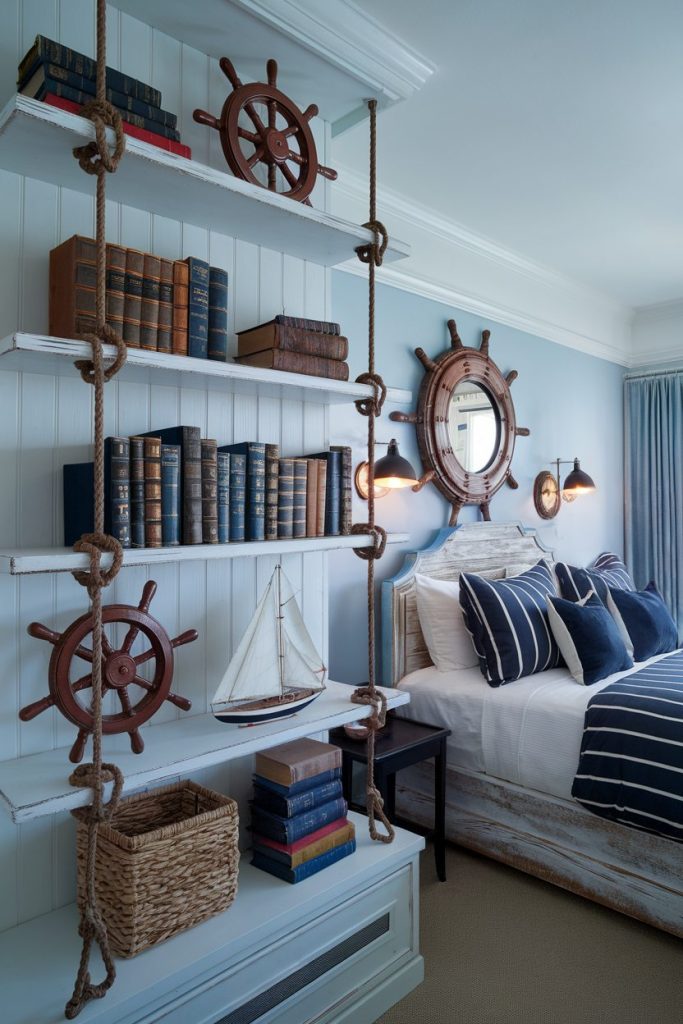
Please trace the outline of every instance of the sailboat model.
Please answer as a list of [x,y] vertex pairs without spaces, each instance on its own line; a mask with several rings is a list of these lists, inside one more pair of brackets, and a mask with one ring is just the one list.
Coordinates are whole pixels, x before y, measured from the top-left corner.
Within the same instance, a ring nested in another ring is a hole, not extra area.
[[211,702],[212,713],[220,721],[226,723],[253,724],[290,716],[307,706],[323,692],[326,670],[306,628],[291,585],[281,567],[277,565],[247,629]]

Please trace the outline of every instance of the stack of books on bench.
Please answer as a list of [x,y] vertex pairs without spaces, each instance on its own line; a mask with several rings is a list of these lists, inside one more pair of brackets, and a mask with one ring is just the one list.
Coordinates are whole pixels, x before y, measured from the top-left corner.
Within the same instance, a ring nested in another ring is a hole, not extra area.
[[248,365],[347,381],[349,376],[348,357],[348,339],[340,335],[340,324],[282,315],[278,315],[271,321],[237,333],[238,343],[238,354],[235,361]]
[[354,824],[346,818],[348,808],[342,794],[340,748],[305,737],[256,754],[252,808],[252,865],[294,884],[326,868],[354,852],[356,848]]
[[[17,86],[19,93],[72,113],[80,113],[81,107],[94,99],[96,92],[96,61],[80,53],[38,34],[33,45],[19,64]],[[191,149],[181,143],[177,125],[177,115],[161,109],[161,92],[151,86],[107,66],[106,71],[107,99],[118,111],[122,119],[124,133],[183,157],[191,158]]]

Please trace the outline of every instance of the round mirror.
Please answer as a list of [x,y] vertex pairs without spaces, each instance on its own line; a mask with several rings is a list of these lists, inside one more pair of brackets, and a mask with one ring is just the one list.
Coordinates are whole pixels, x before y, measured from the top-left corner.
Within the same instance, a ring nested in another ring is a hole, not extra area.
[[500,440],[500,422],[497,409],[487,391],[478,383],[468,378],[460,381],[451,393],[448,415],[448,432],[453,453],[464,470],[469,473],[481,473],[489,466],[497,454]]

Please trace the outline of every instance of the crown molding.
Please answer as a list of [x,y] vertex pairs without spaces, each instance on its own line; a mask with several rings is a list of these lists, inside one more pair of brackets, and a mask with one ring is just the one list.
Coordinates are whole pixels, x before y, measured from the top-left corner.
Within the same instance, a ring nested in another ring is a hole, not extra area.
[[678,299],[636,308],[633,320],[632,347],[630,366],[636,368],[673,366],[683,364],[683,300]]
[[[376,95],[380,106],[385,107],[406,99],[422,87],[436,70],[436,66],[407,45],[350,0],[303,0],[231,0],[235,5],[242,8],[342,71],[358,80],[367,90],[367,95]],[[360,106],[332,124],[332,134],[337,135],[367,115],[366,107]]]
[[[541,337],[549,341],[625,366],[631,365],[631,325],[634,311],[601,292],[485,238],[392,190],[379,187],[377,200],[381,219],[390,225],[400,221],[400,232],[411,244],[413,256],[399,266],[383,267],[377,272],[379,281]],[[367,178],[335,161],[340,175],[332,191],[333,211],[354,218],[367,204]],[[467,283],[454,287],[443,280],[443,266],[447,265],[456,276],[458,262],[467,269]],[[351,260],[338,269],[361,276],[367,271]]]

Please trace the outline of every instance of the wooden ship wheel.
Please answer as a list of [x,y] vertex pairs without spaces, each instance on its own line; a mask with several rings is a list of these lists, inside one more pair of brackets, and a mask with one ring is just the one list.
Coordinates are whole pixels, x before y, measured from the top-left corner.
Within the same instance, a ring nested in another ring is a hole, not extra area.
[[193,112],[194,121],[218,130],[225,159],[234,175],[255,184],[309,205],[309,198],[319,174],[330,180],[336,180],[337,172],[318,163],[315,142],[308,122],[318,114],[318,107],[311,103],[303,113],[295,103],[277,88],[277,62],[271,58],[267,63],[267,84],[258,82],[243,84],[229,59],[223,56],[218,64],[234,90],[226,98],[219,118],[198,108]]
[[[460,509],[467,504],[479,505],[484,520],[490,520],[490,500],[504,483],[515,490],[518,486],[510,470],[516,436],[529,436],[529,428],[517,427],[510,387],[519,374],[513,369],[504,377],[489,355],[490,331],[484,329],[479,350],[464,346],[458,334],[455,320],[448,320],[451,347],[433,360],[421,347],[414,350],[425,370],[415,413],[391,412],[390,420],[415,423],[420,454],[426,472],[412,490],[418,490],[431,481],[451,504],[450,526],[456,525]],[[471,460],[463,455],[459,447],[461,431],[466,434],[470,423],[458,414],[466,396],[473,397],[479,407],[476,411],[485,411],[489,417],[489,441],[484,455],[479,451]]]
[[[192,628],[171,640],[158,621],[149,614],[149,607],[158,587],[153,580],[145,584],[138,607],[119,604],[103,606],[102,667],[102,698],[111,693],[121,708],[109,713],[103,708],[102,734],[129,733],[132,752],[139,754],[145,748],[139,729],[167,700],[182,711],[190,711],[191,701],[170,691],[175,648],[198,639],[197,631]],[[94,730],[92,707],[86,693],[92,687],[92,672],[83,672],[83,667],[93,663],[93,651],[87,640],[94,630],[91,613],[85,613],[60,634],[35,621],[26,628],[29,635],[53,644],[48,673],[50,695],[21,708],[19,718],[26,723],[54,705],[79,731],[69,755],[71,761],[77,763],[82,759],[88,737]],[[129,627],[120,648],[108,638],[106,627],[111,627],[110,637],[118,624]],[[140,674],[141,666],[153,663],[149,679]],[[137,639],[142,639],[144,649],[138,654],[131,653]]]

